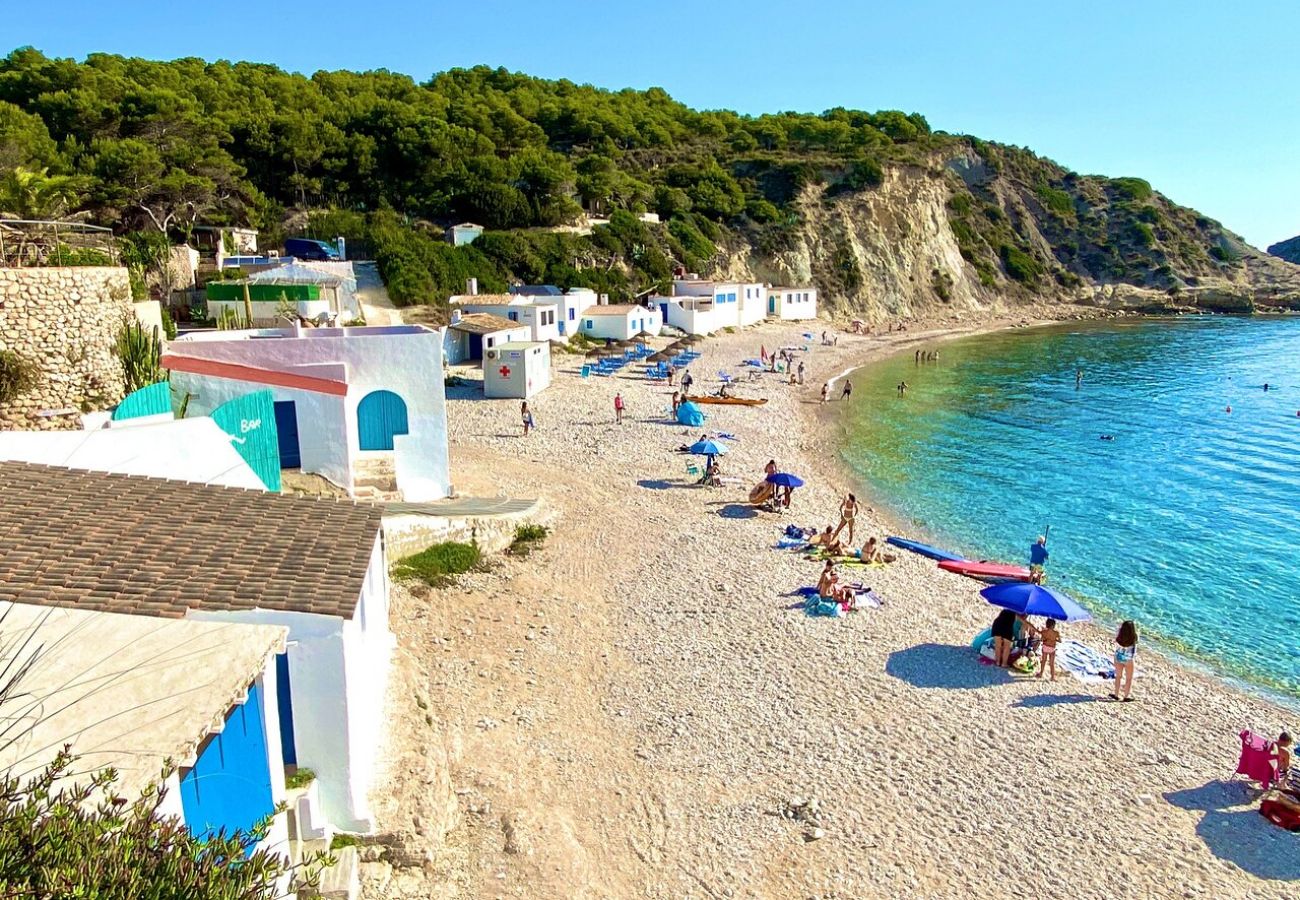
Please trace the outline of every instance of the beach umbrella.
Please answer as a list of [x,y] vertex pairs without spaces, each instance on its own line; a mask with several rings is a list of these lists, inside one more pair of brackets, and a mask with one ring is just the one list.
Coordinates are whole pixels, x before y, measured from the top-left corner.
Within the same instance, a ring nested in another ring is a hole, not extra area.
[[[812,340],[814,336],[811,332],[805,332],[801,334],[805,339]],[[857,321],[859,320],[854,320]]]
[[794,488],[800,487],[805,484],[804,480],[797,476],[789,473],[778,472],[767,476],[766,481],[776,486]]
[[635,337],[642,340],[655,337],[655,335],[645,330],[641,330]]
[[698,441],[689,448],[689,452],[695,455],[713,456],[724,455],[729,451],[726,445],[712,439],[707,439]]
[[662,352],[656,352],[647,357],[647,362],[661,362],[666,361],[671,358],[671,356]]
[[1088,621],[1092,615],[1075,601],[1062,593],[1041,585],[1020,582],[992,585],[979,592],[990,604],[1026,615],[1042,616],[1062,621]]

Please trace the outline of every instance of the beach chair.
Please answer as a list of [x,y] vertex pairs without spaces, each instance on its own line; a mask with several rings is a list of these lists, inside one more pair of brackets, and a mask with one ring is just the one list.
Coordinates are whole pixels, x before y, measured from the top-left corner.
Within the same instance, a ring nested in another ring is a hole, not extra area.
[[724,371],[719,371],[719,377],[722,384],[730,384],[735,383],[733,377]]
[[1277,779],[1276,760],[1277,746],[1275,742],[1267,738],[1244,729],[1239,734],[1241,745],[1241,753],[1235,773],[1245,775],[1261,784],[1262,789],[1267,791]]
[[580,372],[581,378],[587,378],[591,376],[592,370],[592,366],[584,364],[581,368]]
[[698,463],[694,462],[688,462],[686,466],[686,475],[698,478],[702,477],[702,470]]

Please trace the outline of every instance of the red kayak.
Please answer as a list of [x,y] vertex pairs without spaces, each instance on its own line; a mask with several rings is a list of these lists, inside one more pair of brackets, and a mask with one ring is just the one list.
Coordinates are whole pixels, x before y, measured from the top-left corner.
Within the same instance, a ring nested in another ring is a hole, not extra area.
[[1030,578],[1030,572],[1026,567],[1007,564],[961,560],[952,561],[944,560],[937,563],[939,568],[989,583],[995,583],[1019,581],[1027,582]]

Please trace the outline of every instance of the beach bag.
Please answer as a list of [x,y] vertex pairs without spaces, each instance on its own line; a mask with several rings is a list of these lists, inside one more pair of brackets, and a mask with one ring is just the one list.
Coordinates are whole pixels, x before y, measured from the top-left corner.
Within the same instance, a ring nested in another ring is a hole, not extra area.
[[1280,827],[1293,832],[1300,832],[1300,793],[1289,790],[1277,790],[1265,795],[1260,807],[1260,813],[1267,819]]

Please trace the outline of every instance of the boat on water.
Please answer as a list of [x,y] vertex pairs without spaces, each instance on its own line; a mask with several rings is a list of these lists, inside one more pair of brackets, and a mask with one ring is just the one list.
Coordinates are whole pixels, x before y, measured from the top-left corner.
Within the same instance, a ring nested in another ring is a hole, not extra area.
[[708,396],[691,396],[689,401],[699,404],[726,405],[759,406],[766,404],[768,402],[767,398],[750,398],[730,397]]

